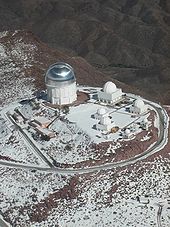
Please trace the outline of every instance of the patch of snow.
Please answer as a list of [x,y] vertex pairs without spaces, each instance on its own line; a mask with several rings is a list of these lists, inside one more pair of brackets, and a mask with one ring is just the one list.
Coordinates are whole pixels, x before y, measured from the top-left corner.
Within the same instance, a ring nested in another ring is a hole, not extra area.
[[[48,226],[53,225],[57,221],[57,225],[73,227],[86,226],[92,227],[97,226],[101,227],[105,226],[112,227],[120,227],[129,226],[134,227],[149,226],[147,227],[157,226],[157,214],[158,208],[157,204],[163,204],[163,208],[161,222],[162,226],[169,226],[169,220],[167,217],[168,208],[167,210],[167,198],[169,197],[168,180],[169,178],[168,173],[169,165],[167,159],[160,163],[158,160],[153,163],[142,162],[139,166],[135,164],[131,170],[125,169],[117,174],[114,170],[103,173],[93,174],[89,180],[84,178],[83,176],[79,178],[81,185],[79,189],[81,192],[78,199],[72,200],[70,205],[69,201],[65,201],[64,213],[61,207],[56,208],[49,214],[48,219],[40,223],[33,224],[33,227]],[[136,201],[138,196],[141,201]],[[112,187],[116,189],[115,191],[112,191]]]
[[8,35],[9,32],[7,31],[2,31],[4,32],[0,32],[0,38],[2,38]]
[[142,141],[146,141],[150,139],[152,137],[148,135],[148,132],[147,135],[146,135],[140,140]]

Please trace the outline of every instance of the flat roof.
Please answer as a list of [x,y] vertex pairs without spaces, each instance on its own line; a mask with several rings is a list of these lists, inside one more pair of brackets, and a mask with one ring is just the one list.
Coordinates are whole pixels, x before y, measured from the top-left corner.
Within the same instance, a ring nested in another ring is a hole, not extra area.
[[49,119],[42,116],[38,117],[35,117],[34,120],[42,124],[46,123],[50,123],[51,121]]

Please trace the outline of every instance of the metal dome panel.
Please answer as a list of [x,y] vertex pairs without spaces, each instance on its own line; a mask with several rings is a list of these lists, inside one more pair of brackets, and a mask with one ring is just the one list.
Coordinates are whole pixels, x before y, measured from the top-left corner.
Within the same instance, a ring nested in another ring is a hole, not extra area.
[[63,62],[60,62],[56,63],[50,66],[48,70],[47,71],[46,76],[45,80],[46,78],[46,83],[51,83],[49,84],[53,83],[54,84],[56,82],[69,82],[67,83],[74,82],[75,80],[75,76],[73,68],[68,64]]

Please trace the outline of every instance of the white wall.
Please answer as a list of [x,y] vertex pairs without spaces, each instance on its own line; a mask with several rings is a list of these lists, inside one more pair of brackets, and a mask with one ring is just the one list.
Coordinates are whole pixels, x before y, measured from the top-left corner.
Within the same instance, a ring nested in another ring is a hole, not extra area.
[[48,101],[49,101],[53,104],[63,105],[67,104],[71,104],[73,102],[77,99],[77,93],[76,95],[77,90],[76,86],[76,82],[73,83],[68,85],[55,87],[47,85],[47,93]]

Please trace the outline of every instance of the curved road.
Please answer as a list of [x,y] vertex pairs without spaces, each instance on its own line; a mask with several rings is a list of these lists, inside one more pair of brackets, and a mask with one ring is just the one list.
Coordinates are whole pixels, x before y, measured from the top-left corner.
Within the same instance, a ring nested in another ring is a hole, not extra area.
[[[2,165],[10,167],[28,169],[33,169],[42,171],[55,172],[66,174],[79,174],[88,173],[96,171],[105,170],[111,169],[117,167],[121,167],[136,163],[137,161],[142,160],[146,158],[160,150],[165,145],[165,141],[166,141],[165,137],[168,132],[168,117],[166,122],[165,120],[164,113],[166,116],[166,111],[159,107],[156,107],[149,102],[146,102],[150,105],[157,111],[159,118],[159,137],[156,143],[151,147],[147,150],[140,154],[127,160],[125,160],[118,162],[105,164],[97,166],[84,168],[74,169],[63,169],[52,166],[52,165],[48,160],[37,147],[33,144],[34,145],[34,149],[37,148],[37,152],[43,160],[47,163],[49,167],[31,166],[22,164],[6,162],[0,161],[0,165]],[[22,128],[15,123],[22,134],[24,133],[25,134],[27,138],[28,136],[23,132]],[[165,130],[167,130],[166,134]],[[165,127],[166,124],[166,129]]]
[[158,227],[162,227],[161,222],[161,218],[162,210],[163,206],[159,204],[158,203],[158,208],[157,217],[157,221]]
[[29,137],[17,123],[13,120],[12,116],[8,113],[6,114],[8,118],[20,132],[29,144],[38,155],[49,167],[53,167],[53,166],[49,160],[45,157],[41,151],[32,141]]
[[0,217],[0,227],[10,227],[9,223],[5,222],[3,218],[2,217],[1,215]]
[[[162,112],[164,111],[165,116],[166,114],[165,110],[162,109],[158,107],[156,107],[147,102],[150,105],[156,109],[159,116],[159,133],[160,131],[159,137],[156,143],[150,148],[144,152],[134,157],[130,158],[130,159],[115,163],[110,163],[103,165],[91,167],[89,167],[85,169],[81,168],[82,169],[64,169],[53,167],[51,163],[48,160],[42,153],[34,144],[22,129],[21,127],[16,124],[10,116],[7,117],[12,121],[12,123],[16,125],[19,130],[42,159],[47,163],[49,167],[47,168],[40,167],[36,166],[30,166],[22,164],[18,164],[8,162],[4,162],[0,161],[0,164],[9,167],[27,169],[34,170],[32,169],[37,170],[49,172],[55,172],[65,174],[79,174],[88,173],[96,171],[105,170],[111,169],[115,167],[122,167],[131,164],[133,164],[138,161],[146,158],[160,150],[164,144],[165,136],[168,136],[168,117],[166,122]],[[157,219],[158,227],[161,227],[161,220],[162,206],[159,206],[157,214]],[[4,227],[8,227],[8,226],[0,217],[0,226]],[[167,130],[166,134],[165,135],[165,130]]]

